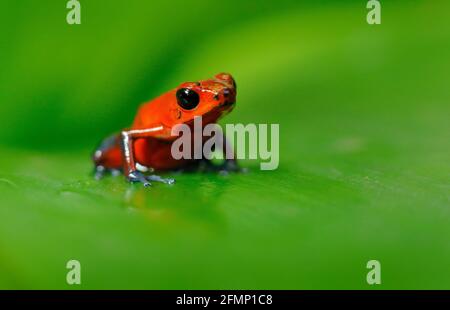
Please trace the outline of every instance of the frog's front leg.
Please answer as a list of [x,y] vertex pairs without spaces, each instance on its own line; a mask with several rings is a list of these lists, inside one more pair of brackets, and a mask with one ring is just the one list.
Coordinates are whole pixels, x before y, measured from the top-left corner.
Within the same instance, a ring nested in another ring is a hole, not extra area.
[[154,175],[147,176],[143,173],[137,169],[137,165],[134,152],[134,141],[139,138],[144,138],[153,137],[158,134],[162,133],[164,129],[162,126],[152,127],[153,128],[122,131],[122,143],[124,162],[124,173],[126,177],[129,181],[134,183],[139,182],[147,187],[151,186],[152,181],[156,182],[160,182],[168,184],[173,184],[176,180],[161,178],[160,176]]

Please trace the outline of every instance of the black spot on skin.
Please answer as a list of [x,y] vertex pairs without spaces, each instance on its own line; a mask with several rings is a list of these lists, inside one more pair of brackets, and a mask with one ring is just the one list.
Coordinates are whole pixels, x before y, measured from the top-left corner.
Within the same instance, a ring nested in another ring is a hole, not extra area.
[[200,82],[196,82],[195,85],[197,86],[201,86]]

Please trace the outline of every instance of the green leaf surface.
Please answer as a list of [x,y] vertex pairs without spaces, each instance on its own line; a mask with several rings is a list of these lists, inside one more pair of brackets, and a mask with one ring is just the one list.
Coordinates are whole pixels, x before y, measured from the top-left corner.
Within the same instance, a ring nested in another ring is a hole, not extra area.
[[[366,283],[366,262],[376,258],[382,265],[382,285],[375,288],[441,289],[450,287],[450,216],[449,203],[450,27],[448,23],[449,3],[441,1],[382,2],[382,24],[374,27],[366,23],[367,8],[358,1],[325,1],[308,5],[293,1],[200,1],[187,5],[185,1],[82,1],[82,25],[70,26],[65,23],[65,2],[9,1],[0,14],[0,231],[0,288],[39,289],[118,289],[374,289]],[[239,92],[236,109],[221,123],[280,123],[280,162],[277,171],[260,171],[258,161],[242,161],[250,173],[225,176],[199,173],[183,174],[169,173],[178,181],[173,187],[157,183],[151,188],[127,184],[122,177],[94,181],[90,154],[97,141],[106,135],[130,124],[139,104],[185,81],[205,78],[226,70],[236,77]],[[81,261],[82,286],[68,286],[66,263],[71,259]]]

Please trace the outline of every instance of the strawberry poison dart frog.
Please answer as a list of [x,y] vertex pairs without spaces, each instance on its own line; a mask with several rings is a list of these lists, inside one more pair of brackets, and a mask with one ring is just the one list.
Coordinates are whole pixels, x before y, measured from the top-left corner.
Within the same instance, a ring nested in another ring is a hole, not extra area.
[[[172,128],[179,124],[185,124],[192,128],[194,123],[194,117],[202,116],[202,126],[215,123],[223,116],[227,114],[234,108],[236,99],[236,84],[232,76],[226,73],[219,73],[214,78],[195,82],[186,82],[154,99],[141,105],[131,126],[103,140],[95,151],[93,157],[96,178],[99,179],[107,173],[118,174],[122,172],[129,182],[141,182],[146,186],[150,186],[152,182],[160,182],[168,184],[174,183],[173,179],[164,178],[147,172],[184,169],[201,166],[221,171],[236,171],[240,170],[234,158],[225,160],[222,165],[214,165],[207,159],[174,159],[171,153],[171,145],[178,137],[171,134]],[[224,136],[222,137],[225,145],[229,147]],[[222,151],[224,154],[226,147],[222,147]]]

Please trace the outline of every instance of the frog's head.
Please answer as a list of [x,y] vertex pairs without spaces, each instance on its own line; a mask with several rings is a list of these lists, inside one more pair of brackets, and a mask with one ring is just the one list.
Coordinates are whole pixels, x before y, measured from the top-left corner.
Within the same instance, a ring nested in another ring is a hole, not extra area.
[[228,113],[234,108],[236,99],[236,84],[232,76],[226,73],[219,73],[214,78],[195,82],[187,82],[180,85],[175,92],[176,101],[175,114],[178,123],[188,123],[198,116],[202,116],[202,120],[203,124],[215,122],[220,118]]

